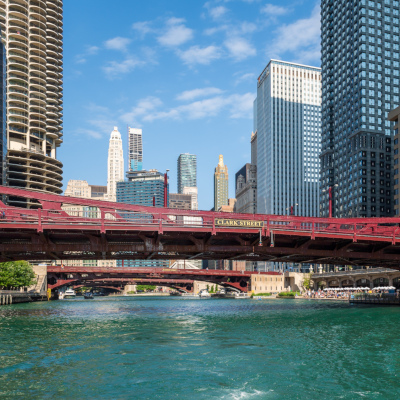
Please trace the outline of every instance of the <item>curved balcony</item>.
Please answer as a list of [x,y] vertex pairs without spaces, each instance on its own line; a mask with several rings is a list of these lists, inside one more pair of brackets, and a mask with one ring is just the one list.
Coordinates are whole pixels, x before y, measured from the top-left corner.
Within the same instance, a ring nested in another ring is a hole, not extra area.
[[24,103],[21,102],[19,103],[9,101],[7,105],[7,108],[11,115],[11,111],[26,112],[28,111],[28,106]]

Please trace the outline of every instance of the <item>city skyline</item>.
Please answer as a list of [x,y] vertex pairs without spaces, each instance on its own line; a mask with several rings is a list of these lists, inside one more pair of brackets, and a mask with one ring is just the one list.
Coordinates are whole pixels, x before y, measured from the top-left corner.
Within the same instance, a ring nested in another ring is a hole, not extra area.
[[[199,209],[208,209],[212,207],[210,176],[213,172],[216,158],[222,152],[231,171],[236,171],[251,159],[248,134],[252,129],[252,104],[256,94],[256,80],[259,73],[272,56],[276,55],[289,61],[299,61],[318,66],[319,52],[319,12],[317,2],[308,1],[299,6],[288,0],[275,4],[235,2],[221,4],[214,2],[183,5],[177,1],[170,1],[166,9],[157,1],[146,4],[121,3],[121,7],[112,9],[105,13],[105,2],[83,2],[72,1],[64,3],[64,72],[65,108],[64,129],[70,135],[60,148],[60,159],[64,165],[64,186],[69,179],[78,179],[80,170],[87,170],[86,180],[100,185],[105,184],[106,168],[102,160],[106,157],[107,137],[113,126],[119,126],[127,153],[126,125],[144,129],[143,148],[146,159],[146,168],[155,168],[162,172],[170,168],[170,177],[176,177],[176,158],[186,152],[198,155]],[[302,35],[302,41],[287,47],[287,51],[267,46],[274,37],[277,42],[297,32]],[[185,43],[176,43],[173,38],[181,32],[187,33]],[[112,16],[120,21],[117,27],[107,23]],[[229,191],[230,197],[234,197],[234,183],[231,179]],[[177,192],[175,179],[171,179],[171,192]],[[208,52],[215,51],[216,58],[206,57]],[[195,58],[197,48],[201,50],[202,58]],[[272,35],[267,41],[264,34],[269,29]],[[153,13],[159,3],[161,12]],[[226,33],[232,28],[231,38]]]

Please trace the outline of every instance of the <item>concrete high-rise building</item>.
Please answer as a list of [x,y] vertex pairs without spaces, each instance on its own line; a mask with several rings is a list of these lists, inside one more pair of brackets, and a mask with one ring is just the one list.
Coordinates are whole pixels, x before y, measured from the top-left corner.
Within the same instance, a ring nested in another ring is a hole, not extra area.
[[0,185],[7,185],[7,118],[7,82],[6,78],[7,76],[7,71],[6,54],[5,41],[0,33]]
[[116,188],[117,182],[124,181],[124,163],[122,142],[121,135],[116,126],[111,133],[111,136],[109,141],[108,162],[108,168],[107,191],[107,199],[110,201],[116,201]]
[[183,194],[186,194],[191,196],[191,210],[198,210],[198,188],[196,187],[184,187],[183,190]]
[[[255,125],[257,129],[256,145],[257,149],[257,213],[265,214],[286,215],[290,214],[306,216],[319,216],[319,160],[321,133],[321,73],[319,68],[280,61],[271,60],[258,79],[257,92],[257,121]],[[272,270],[292,269],[297,270],[301,267],[290,263],[259,263],[258,269],[266,268]]]
[[129,161],[128,167],[130,171],[142,171],[143,154],[142,133],[142,129],[130,128],[129,126],[128,131],[128,138],[129,158],[128,163]]
[[257,213],[284,215],[289,213],[293,206],[293,214],[307,216],[319,216],[319,161],[321,130],[321,74],[319,68],[312,67],[280,61],[271,60],[258,79],[257,100]]
[[236,197],[235,212],[240,213],[248,213],[253,214],[257,213],[257,166],[249,163],[246,163],[235,175],[235,193]]
[[[86,180],[69,180],[64,195],[65,196],[98,200],[104,200],[106,195],[107,187],[99,185],[89,185]],[[67,212],[70,216],[74,216],[88,218],[100,218],[101,215],[97,207],[68,204],[64,204],[62,207],[63,211]],[[60,260],[59,263],[63,265],[70,266],[101,267],[116,267],[116,260]]]
[[399,0],[371,0],[367,1],[331,0],[321,0],[322,88],[322,137],[321,168],[321,216],[329,216],[329,191],[332,195],[334,217],[388,217],[393,215],[393,132],[391,128],[391,122],[387,120],[388,112],[399,105],[400,70],[399,49],[400,43]]
[[184,153],[186,154],[182,154],[178,157],[177,166],[177,175],[178,189],[178,193],[183,193],[183,187],[197,187],[197,156],[192,154]]
[[169,206],[167,207],[174,209],[178,209],[191,210],[192,196],[188,194],[184,194],[170,193],[169,198]]
[[394,146],[394,203],[394,216],[398,217],[400,214],[400,182],[399,184],[400,175],[399,171],[400,165],[400,156],[399,152],[400,148],[399,141],[400,135],[399,131],[400,121],[400,105],[395,109],[390,111],[388,118],[390,122],[391,120],[394,124],[393,128],[394,132],[394,136],[393,140]]
[[223,155],[219,155],[219,163],[215,169],[214,178],[214,210],[217,211],[220,207],[224,205],[228,205],[229,189],[228,183],[229,183],[228,169],[223,160]]
[[[165,187],[164,174],[159,172],[156,170],[151,170],[147,171],[143,170],[141,171],[131,171],[127,172],[127,181],[121,181],[117,183],[117,202],[121,203],[148,206],[153,206],[153,199],[154,197],[156,207],[164,207],[164,191]],[[133,259],[129,260],[121,260],[117,261],[117,267],[158,267],[166,268],[170,265],[168,261],[160,260],[138,260]],[[169,201],[169,184],[167,184],[167,205]],[[129,216],[128,214],[127,218],[135,218],[135,216]],[[146,219],[148,215],[143,215],[142,218]]]
[[[24,188],[59,194],[62,194],[62,163],[58,161],[56,151],[62,142],[63,132],[62,120],[63,104],[63,0],[43,0],[39,1],[0,1],[0,29],[4,38],[7,57],[7,142],[8,152],[7,157],[9,185]],[[9,204],[30,207],[38,206],[34,201],[9,197]]]

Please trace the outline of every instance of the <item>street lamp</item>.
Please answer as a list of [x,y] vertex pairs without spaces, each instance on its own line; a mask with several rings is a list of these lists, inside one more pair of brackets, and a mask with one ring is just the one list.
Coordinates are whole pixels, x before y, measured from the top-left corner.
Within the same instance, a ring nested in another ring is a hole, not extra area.
[[298,204],[298,203],[295,204],[287,208],[286,207],[286,211],[290,210],[290,214],[291,216],[294,215],[294,207],[299,205]]
[[164,208],[166,208],[168,207],[167,202],[167,198],[168,198],[167,194],[168,180],[168,175],[169,169],[166,169],[166,173],[164,175]]
[[[328,189],[329,201],[329,218],[332,218],[332,192],[334,187],[338,187],[340,185],[336,184],[332,186],[331,185]],[[326,192],[326,189],[323,189],[322,192]]]

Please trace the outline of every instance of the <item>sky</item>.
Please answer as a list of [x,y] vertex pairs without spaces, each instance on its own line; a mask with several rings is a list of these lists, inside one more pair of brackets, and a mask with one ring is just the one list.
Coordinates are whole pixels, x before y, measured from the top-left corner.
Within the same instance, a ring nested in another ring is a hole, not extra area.
[[113,0],[65,0],[64,5],[64,133],[63,142],[56,156],[64,165],[64,190],[69,179],[87,180],[89,184],[107,185],[107,159],[109,138],[114,126],[118,127],[123,139],[125,164],[127,170],[127,126],[143,129],[143,169],[169,170],[170,192],[177,193],[177,159],[180,153],[197,154],[199,208],[206,210],[213,208],[213,173],[221,153],[229,171],[229,197],[235,197],[234,174],[250,160],[250,139],[253,128],[253,102],[256,97],[257,78],[271,59],[279,59],[320,67],[320,14],[319,1],[311,0],[213,0],[209,1],[189,0]]

